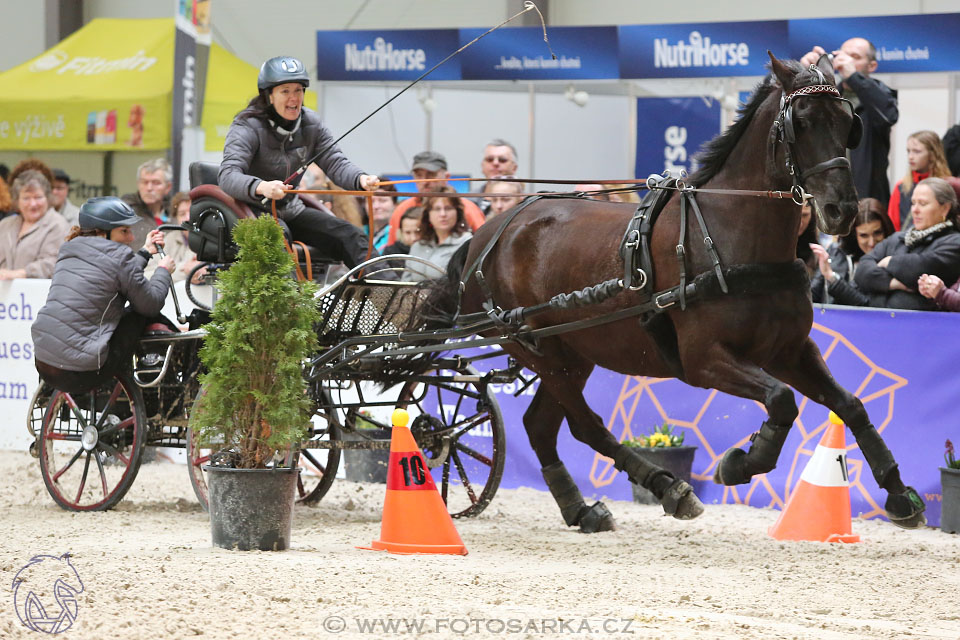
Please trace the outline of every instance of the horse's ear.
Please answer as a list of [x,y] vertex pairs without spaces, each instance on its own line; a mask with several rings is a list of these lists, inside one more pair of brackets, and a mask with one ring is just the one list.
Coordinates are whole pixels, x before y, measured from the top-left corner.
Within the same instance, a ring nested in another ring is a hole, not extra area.
[[771,69],[777,78],[785,93],[789,93],[793,86],[794,78],[794,72],[790,69],[774,56],[770,50],[767,51],[771,61]]
[[825,77],[830,78],[834,77],[834,71],[832,61],[826,54],[822,54],[819,58],[817,62],[817,66],[824,75]]

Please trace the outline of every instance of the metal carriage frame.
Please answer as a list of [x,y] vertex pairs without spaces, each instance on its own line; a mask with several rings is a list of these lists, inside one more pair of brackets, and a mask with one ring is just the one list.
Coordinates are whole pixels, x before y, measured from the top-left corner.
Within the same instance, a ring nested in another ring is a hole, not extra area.
[[[476,361],[503,354],[499,351],[472,357],[440,357],[432,371],[409,379],[382,393],[373,388],[371,367],[377,367],[377,351],[395,353],[406,348],[397,343],[397,323],[411,312],[420,288],[410,283],[374,279],[377,273],[357,278],[364,269],[368,271],[383,259],[373,259],[351,271],[317,295],[323,318],[317,327],[320,349],[303,369],[316,410],[304,441],[282,463],[298,463],[302,470],[296,499],[305,504],[317,503],[330,488],[345,454],[361,450],[389,450],[391,439],[366,435],[363,423],[389,429],[389,421],[367,414],[380,408],[406,408],[412,413],[410,428],[435,476],[438,488],[453,517],[475,516],[484,510],[497,491],[504,469],[506,439],[503,418],[489,383],[517,380],[521,371],[514,365],[480,374],[472,365]],[[204,394],[197,377],[201,369],[198,354],[205,331],[201,328],[179,333],[162,332],[145,335],[135,356],[132,375],[120,375],[96,389],[75,397],[40,382],[27,417],[28,429],[35,438],[30,451],[38,457],[45,486],[57,505],[72,511],[106,510],[115,506],[130,489],[150,448],[163,447],[185,449],[190,482],[202,507],[208,508],[204,467],[211,453],[199,447],[188,418]],[[450,348],[425,331],[418,342],[432,339],[435,352]]]

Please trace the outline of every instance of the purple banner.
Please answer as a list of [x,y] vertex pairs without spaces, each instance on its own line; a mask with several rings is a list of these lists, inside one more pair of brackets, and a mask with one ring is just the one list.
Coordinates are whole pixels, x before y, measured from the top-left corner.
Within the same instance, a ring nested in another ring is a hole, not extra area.
[[[940,519],[940,477],[945,439],[960,441],[960,426],[955,419],[955,364],[960,358],[960,345],[951,337],[957,335],[960,318],[954,314],[816,306],[812,334],[838,382],[859,397],[899,463],[904,482],[915,487],[926,502],[928,523],[937,527]],[[695,490],[705,504],[734,503],[781,509],[826,429],[828,409],[797,394],[800,413],[774,472],[753,478],[752,484],[726,488],[713,483],[711,478],[719,458],[731,446],[744,447],[767,416],[761,404],[712,391],[696,388],[674,380],[634,377],[597,369],[586,385],[586,399],[619,440],[649,432],[667,420],[687,435],[685,444],[698,446],[693,471]],[[495,388],[507,426],[507,460],[502,488],[525,486],[545,490],[538,462],[528,443],[521,418],[535,390],[531,386],[518,398],[512,397],[513,384]],[[559,437],[559,454],[587,499],[633,499],[628,479],[607,460],[572,438],[564,426]],[[852,515],[870,518],[882,515],[885,493],[880,491],[850,433],[846,432]]]

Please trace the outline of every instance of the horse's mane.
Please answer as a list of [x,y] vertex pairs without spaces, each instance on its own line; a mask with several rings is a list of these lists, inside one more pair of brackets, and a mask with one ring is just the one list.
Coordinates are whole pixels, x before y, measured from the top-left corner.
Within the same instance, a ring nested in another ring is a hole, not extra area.
[[[690,176],[689,183],[700,186],[715,176],[722,168],[725,161],[750,125],[753,117],[770,94],[781,87],[771,72],[759,83],[746,103],[740,106],[737,119],[727,130],[703,145],[696,155],[700,168]],[[804,86],[817,77],[808,68],[793,60],[781,60],[780,62],[796,75],[795,86]]]

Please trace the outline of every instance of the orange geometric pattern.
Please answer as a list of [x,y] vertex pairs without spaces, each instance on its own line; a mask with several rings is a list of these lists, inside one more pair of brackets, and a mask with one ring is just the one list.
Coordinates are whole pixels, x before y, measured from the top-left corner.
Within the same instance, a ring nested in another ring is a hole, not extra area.
[[[698,446],[692,478],[711,483],[716,464],[730,446],[747,448],[750,436],[767,416],[762,403],[737,399],[714,390],[701,390],[672,379],[662,379],[639,376],[625,376],[618,398],[606,426],[621,442],[636,435],[649,434],[656,425],[667,422],[685,431],[685,444]],[[828,409],[798,395],[799,413],[779,459],[778,468],[769,474],[756,475],[748,486],[715,487],[718,502],[782,508],[828,424]],[[838,382],[860,398],[878,431],[882,433],[892,418],[896,391],[908,385],[905,378],[878,366],[848,339],[833,329],[814,323],[810,334],[818,344],[827,364],[843,362],[844,379],[837,377]],[[847,446],[851,497],[856,491],[869,508],[859,515],[866,518],[883,514],[883,510],[866,488],[864,482],[875,483],[855,441]],[[595,453],[589,479],[595,488],[610,485],[619,473],[610,459]]]

